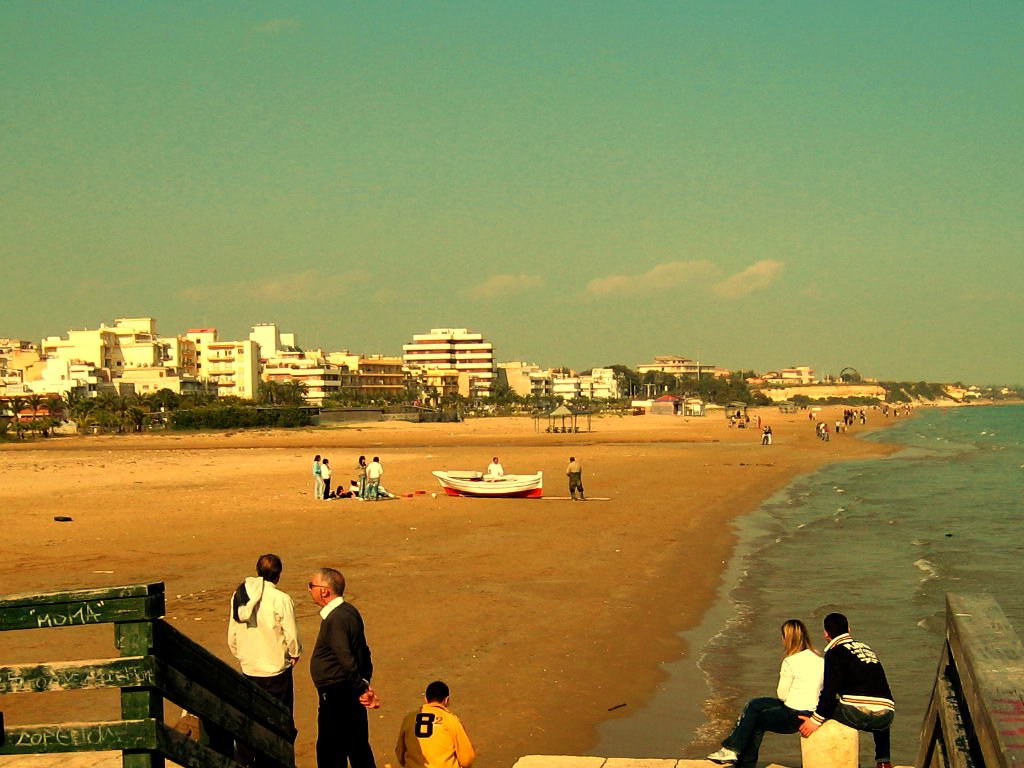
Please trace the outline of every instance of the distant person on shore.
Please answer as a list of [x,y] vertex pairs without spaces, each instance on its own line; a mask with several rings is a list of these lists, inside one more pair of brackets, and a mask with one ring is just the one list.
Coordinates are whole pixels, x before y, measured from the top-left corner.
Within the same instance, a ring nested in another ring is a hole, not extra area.
[[505,473],[503,467],[499,461],[498,457],[494,456],[487,468],[484,477],[485,480],[495,480],[503,477]]
[[566,474],[568,478],[569,491],[571,500],[576,500],[578,491],[580,500],[585,500],[583,483],[582,482],[582,467],[581,463],[577,461],[575,457],[571,456],[566,470]]
[[843,614],[831,613],[824,618],[824,633],[828,642],[824,654],[824,682],[817,706],[810,716],[801,716],[800,734],[808,738],[829,718],[855,729],[871,732],[874,737],[876,768],[892,768],[890,749],[890,730],[895,714],[895,704],[884,670],[877,656],[869,646],[852,638],[847,618]]
[[406,715],[402,723],[396,746],[396,756],[400,765],[406,768],[469,768],[477,757],[461,720],[449,710],[450,698],[449,688],[443,681],[434,681],[427,686],[424,696],[425,702],[419,709]]
[[318,453],[314,458],[312,468],[312,473],[314,477],[314,499],[323,499],[323,483],[321,475],[321,457]]
[[360,500],[365,499],[366,491],[367,476],[366,472],[367,468],[367,463],[364,455],[359,455],[356,468],[358,485],[358,493],[356,494]]
[[321,498],[326,499],[330,499],[332,471],[329,465],[329,461],[326,457],[322,459],[320,473],[323,485]]
[[276,588],[283,570],[282,560],[276,554],[263,554],[256,563],[256,576],[248,577],[237,587],[232,597],[230,618],[228,624],[227,643],[232,654],[239,662],[243,674],[257,685],[285,704],[291,712],[294,708],[292,670],[301,655],[302,648],[297,629],[293,600],[288,594]]
[[375,501],[379,499],[380,493],[381,478],[384,472],[378,456],[374,456],[372,462],[366,467],[366,484],[365,499]]
[[766,425],[762,432],[762,438],[761,445],[772,445],[773,437],[772,429],[770,425]]
[[739,768],[752,768],[756,765],[760,746],[765,732],[785,734],[795,733],[801,729],[801,717],[808,717],[818,701],[823,682],[824,661],[813,647],[807,628],[800,620],[790,619],[781,625],[783,656],[776,697],[754,698],[747,703],[730,734],[722,743],[722,748],[708,756],[708,760],[722,764],[734,764]]

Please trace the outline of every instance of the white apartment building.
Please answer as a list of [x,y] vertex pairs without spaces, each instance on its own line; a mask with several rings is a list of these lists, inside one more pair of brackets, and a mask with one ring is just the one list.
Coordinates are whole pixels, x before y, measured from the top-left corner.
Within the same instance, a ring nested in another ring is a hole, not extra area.
[[710,375],[722,378],[729,376],[731,371],[711,365],[701,363],[681,356],[671,355],[656,356],[653,363],[638,365],[637,372],[642,375],[648,372],[663,372],[677,377],[697,377]]
[[469,332],[466,328],[438,328],[424,334],[414,335],[412,343],[403,345],[403,361],[410,370],[454,370],[460,374],[460,394],[473,398],[487,397],[491,394],[496,376],[495,363],[492,344],[484,340],[482,334]]
[[202,380],[216,383],[218,396],[234,396],[244,399],[255,399],[259,393],[260,371],[259,346],[253,340],[237,341],[219,341],[217,328],[193,328],[186,332],[186,338],[195,345],[197,376]]
[[798,366],[787,368],[763,374],[762,378],[766,383],[780,385],[808,385],[816,382],[813,369],[807,366]]
[[261,358],[266,359],[277,357],[286,352],[293,352],[298,350],[295,333],[282,333],[276,323],[261,323],[252,327],[248,338],[259,345]]
[[575,399],[582,394],[580,377],[572,374],[557,374],[553,373],[551,376],[551,396],[567,401]]
[[609,368],[594,368],[589,375],[580,376],[580,387],[582,396],[594,400],[603,400],[618,399],[621,395],[620,382],[614,370]]
[[549,377],[548,373],[535,364],[516,361],[514,362],[497,363],[497,377],[502,383],[507,385],[515,394],[521,397],[526,397],[536,394],[534,383],[536,376],[546,381]]
[[305,401],[311,405],[322,406],[327,398],[341,391],[343,369],[337,365],[325,362],[317,358],[307,357],[300,351],[280,351],[278,356],[262,359],[262,380],[268,382],[283,382],[294,381],[303,384],[306,390]]

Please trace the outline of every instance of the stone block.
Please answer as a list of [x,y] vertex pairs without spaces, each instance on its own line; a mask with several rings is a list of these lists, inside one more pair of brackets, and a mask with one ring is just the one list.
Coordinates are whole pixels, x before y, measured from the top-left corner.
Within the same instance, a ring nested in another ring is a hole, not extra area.
[[828,720],[808,738],[801,738],[802,768],[859,768],[859,732],[834,720]]
[[512,768],[602,768],[607,758],[602,757],[586,756],[570,756],[528,755],[519,758]]

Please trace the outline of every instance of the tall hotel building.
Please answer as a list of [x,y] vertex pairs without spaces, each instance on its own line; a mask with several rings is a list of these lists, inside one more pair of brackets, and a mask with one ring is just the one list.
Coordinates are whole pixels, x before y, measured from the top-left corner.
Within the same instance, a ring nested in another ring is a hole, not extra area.
[[433,328],[429,333],[414,335],[412,343],[403,345],[403,361],[410,371],[434,372],[445,370],[458,372],[461,393],[472,398],[484,398],[490,396],[496,376],[496,368],[492,344],[484,340],[482,334],[470,333],[466,328]]

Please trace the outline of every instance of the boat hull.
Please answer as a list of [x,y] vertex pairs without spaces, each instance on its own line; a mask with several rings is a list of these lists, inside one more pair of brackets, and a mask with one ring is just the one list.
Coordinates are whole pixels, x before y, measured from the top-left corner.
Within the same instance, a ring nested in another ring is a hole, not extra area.
[[484,479],[479,473],[450,473],[436,471],[432,472],[446,494],[452,496],[462,496],[482,498],[541,498],[543,493],[543,472],[533,475],[509,475],[493,480]]

